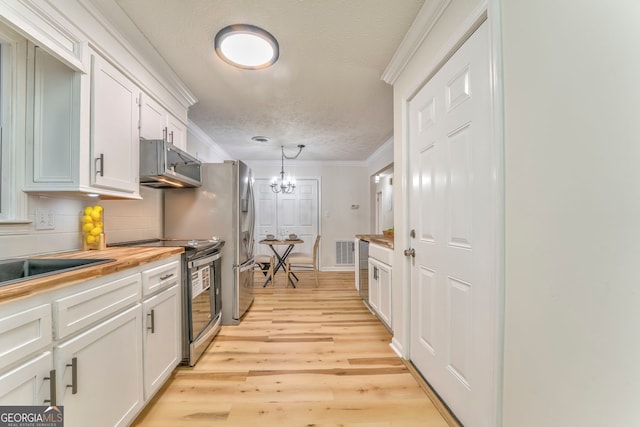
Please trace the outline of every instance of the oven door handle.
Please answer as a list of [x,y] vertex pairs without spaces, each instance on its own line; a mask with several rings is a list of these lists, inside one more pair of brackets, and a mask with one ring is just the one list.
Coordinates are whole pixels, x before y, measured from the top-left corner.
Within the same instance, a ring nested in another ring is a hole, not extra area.
[[188,263],[188,268],[195,268],[199,267],[203,265],[210,264],[215,261],[221,258],[223,254],[219,253],[214,255],[203,258],[196,259]]

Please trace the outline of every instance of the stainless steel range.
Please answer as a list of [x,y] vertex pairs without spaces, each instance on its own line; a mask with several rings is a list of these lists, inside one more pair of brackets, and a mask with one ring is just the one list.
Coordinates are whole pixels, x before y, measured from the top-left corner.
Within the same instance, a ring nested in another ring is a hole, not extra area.
[[225,242],[218,240],[151,239],[150,240],[116,243],[109,246],[176,247],[183,247],[185,251],[182,255],[182,284],[183,338],[182,343],[183,363],[193,366],[220,329],[222,304],[221,285],[222,248]]

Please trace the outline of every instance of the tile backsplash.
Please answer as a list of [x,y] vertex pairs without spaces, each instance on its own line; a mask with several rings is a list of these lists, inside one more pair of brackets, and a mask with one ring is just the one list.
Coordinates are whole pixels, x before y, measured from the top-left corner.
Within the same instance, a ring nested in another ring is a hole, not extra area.
[[[2,224],[0,224],[0,259],[7,258],[77,250],[81,248],[80,214],[86,205],[101,204],[105,209],[104,227],[108,243],[157,237],[162,236],[162,190],[141,187],[142,200],[98,200],[86,198],[71,198],[55,195],[28,195],[28,219],[32,221],[26,233],[12,234],[2,232]],[[43,230],[36,230],[36,211],[41,211],[51,215],[53,222],[53,229]]]

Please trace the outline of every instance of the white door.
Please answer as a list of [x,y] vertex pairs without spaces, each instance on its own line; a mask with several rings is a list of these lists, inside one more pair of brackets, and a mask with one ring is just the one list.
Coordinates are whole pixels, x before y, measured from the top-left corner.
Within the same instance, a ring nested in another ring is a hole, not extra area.
[[488,28],[486,22],[475,32],[409,103],[409,136],[411,185],[410,202],[410,228],[415,229],[415,238],[410,240],[416,252],[411,271],[411,327],[410,356],[412,361],[465,426],[494,426],[496,386],[492,375],[497,353],[494,330],[497,316],[495,260],[497,208],[490,203],[496,184],[492,169],[490,76]]
[[271,189],[269,179],[255,179],[254,186],[254,193],[256,209],[256,238],[255,236],[256,246],[253,253],[257,254],[272,255],[268,246],[256,242],[265,239],[268,234],[278,235],[277,214],[277,204],[276,195]]
[[[295,252],[301,252],[312,253],[315,238],[319,231],[319,213],[318,180],[311,178],[296,179],[296,190],[290,194],[274,193],[270,188],[271,181],[267,179],[255,179],[256,219],[257,241],[265,238],[267,234],[281,235],[285,237],[289,234],[294,233],[304,240],[304,244],[296,245]],[[269,248],[264,245],[257,244],[256,252],[262,254],[270,254]]]

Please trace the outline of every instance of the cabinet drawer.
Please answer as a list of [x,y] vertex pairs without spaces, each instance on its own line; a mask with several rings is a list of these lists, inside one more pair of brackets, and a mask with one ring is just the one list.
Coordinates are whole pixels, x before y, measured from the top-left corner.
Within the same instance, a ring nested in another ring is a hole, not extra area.
[[156,292],[169,287],[179,282],[181,277],[180,270],[180,264],[177,260],[158,267],[143,271],[142,274],[142,291],[144,296],[150,295]]
[[379,245],[373,244],[369,244],[369,257],[376,259],[385,264],[392,266],[393,264],[393,250],[384,247]]
[[78,331],[138,301],[141,296],[141,275],[137,273],[115,281],[108,282],[54,301],[54,333],[56,338],[61,338]]
[[52,342],[52,317],[50,304],[44,304],[32,308],[19,310],[12,313],[2,314],[0,318],[0,368],[13,363],[29,355],[46,346]]

